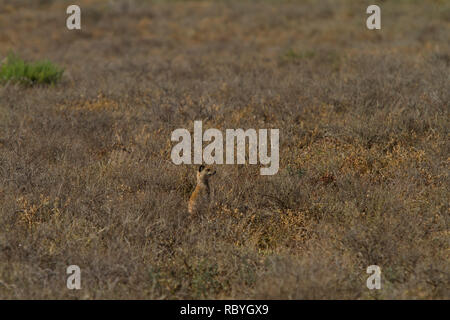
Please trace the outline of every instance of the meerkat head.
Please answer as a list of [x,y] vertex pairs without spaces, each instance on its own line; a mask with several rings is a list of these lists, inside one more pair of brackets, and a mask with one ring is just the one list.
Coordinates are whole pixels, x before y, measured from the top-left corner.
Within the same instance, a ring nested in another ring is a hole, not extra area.
[[197,175],[197,181],[200,182],[207,182],[209,178],[215,174],[216,172],[211,166],[207,165],[201,165],[198,170]]

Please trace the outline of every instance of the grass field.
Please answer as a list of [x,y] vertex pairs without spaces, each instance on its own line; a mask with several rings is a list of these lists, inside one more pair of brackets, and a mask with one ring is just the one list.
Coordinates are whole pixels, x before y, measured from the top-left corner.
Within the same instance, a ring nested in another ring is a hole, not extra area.
[[[45,0],[0,1],[0,61],[12,51],[27,61],[50,61],[65,71],[61,79],[53,85],[0,83],[0,299],[249,299],[449,299],[449,215],[450,1],[380,1],[382,30],[366,29],[366,8],[373,1],[143,1],[79,0],[82,31],[66,29],[66,7],[73,2]],[[171,161],[171,132],[179,127],[192,130],[194,120],[203,120],[203,129],[280,128],[280,171],[274,176],[260,176],[258,165],[221,165],[212,181],[214,201],[209,214],[195,221],[188,219],[187,202],[195,184],[195,165],[174,165]],[[81,290],[66,289],[66,269],[70,264],[81,267]],[[370,291],[366,286],[368,265],[381,266],[382,289]]]

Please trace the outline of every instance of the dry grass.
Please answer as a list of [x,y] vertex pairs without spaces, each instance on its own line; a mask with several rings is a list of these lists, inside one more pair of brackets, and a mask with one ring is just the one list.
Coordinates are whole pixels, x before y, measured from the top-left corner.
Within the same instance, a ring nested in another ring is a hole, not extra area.
[[[82,9],[82,33],[65,29],[65,1],[3,1],[0,5],[0,56],[11,50],[30,60],[48,59],[66,69],[61,83],[52,87],[27,87],[11,84],[0,87],[0,298],[140,298],[152,299],[215,298],[342,299],[449,299],[449,119],[450,9],[448,1],[382,1],[382,31],[369,31],[365,27],[367,1],[254,1],[192,2],[136,1],[78,1]],[[280,128],[280,172],[274,176],[260,176],[257,166],[220,166],[213,182],[215,202],[210,215],[195,223],[187,219],[187,201],[194,186],[194,167],[170,164],[170,133],[177,128],[193,128],[193,120],[202,120],[204,128]],[[367,290],[365,269],[373,263],[382,267],[382,290]],[[65,269],[70,263],[81,266],[82,290],[67,290]]]

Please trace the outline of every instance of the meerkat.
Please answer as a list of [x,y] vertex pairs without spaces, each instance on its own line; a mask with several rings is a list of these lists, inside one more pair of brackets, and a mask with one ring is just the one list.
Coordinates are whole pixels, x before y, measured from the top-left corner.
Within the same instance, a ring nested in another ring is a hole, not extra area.
[[209,166],[201,165],[198,170],[197,175],[197,183],[196,187],[191,196],[189,200],[188,208],[188,212],[192,215],[200,213],[203,210],[209,205],[210,201],[210,194],[209,179],[217,172]]

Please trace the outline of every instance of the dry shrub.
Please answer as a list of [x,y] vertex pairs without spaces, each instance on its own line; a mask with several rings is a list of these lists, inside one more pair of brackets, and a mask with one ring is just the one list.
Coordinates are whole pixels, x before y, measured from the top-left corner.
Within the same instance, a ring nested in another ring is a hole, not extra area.
[[[215,298],[332,299],[448,299],[449,151],[449,34],[447,29],[449,5],[442,1],[419,2],[383,1],[383,29],[369,32],[363,23],[366,6],[353,1],[254,2],[192,2],[79,1],[84,13],[82,32],[69,32],[60,24],[65,1],[36,1],[31,7],[23,1],[2,1],[0,21],[0,56],[11,50],[30,60],[49,59],[66,69],[62,82],[52,87],[23,87],[11,84],[0,87],[0,298],[83,299],[120,298],[176,299]],[[177,128],[193,129],[193,120],[202,120],[205,128],[280,128],[280,171],[274,176],[260,176],[258,165],[219,166],[212,182],[214,199],[208,214],[197,220],[189,219],[186,207],[195,182],[195,166],[171,164],[171,132]],[[82,290],[66,290],[66,268],[75,263],[82,269]],[[366,268],[373,263],[382,268],[382,290],[368,290]]]

